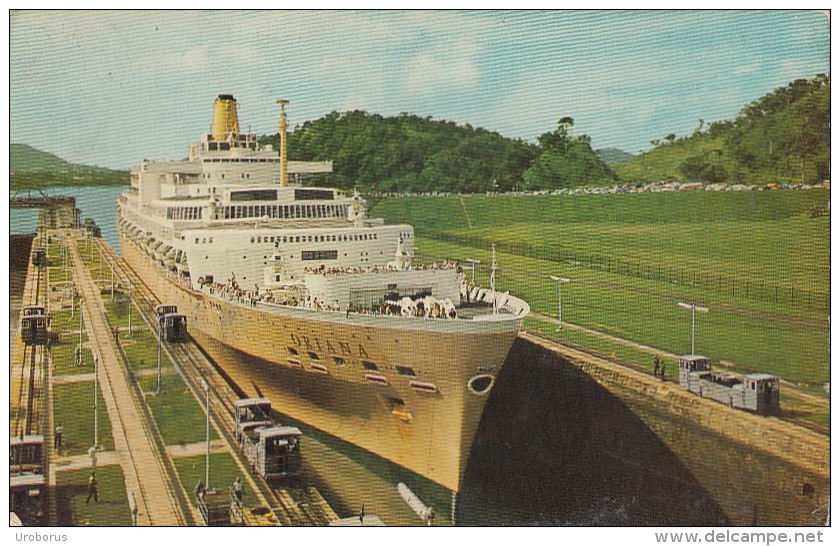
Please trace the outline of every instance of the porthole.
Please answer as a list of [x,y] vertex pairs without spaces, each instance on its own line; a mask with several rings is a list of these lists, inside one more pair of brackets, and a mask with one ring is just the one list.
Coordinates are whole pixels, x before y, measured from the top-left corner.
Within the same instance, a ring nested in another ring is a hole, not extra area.
[[481,374],[476,376],[475,376],[469,380],[467,386],[471,393],[478,395],[482,395],[488,393],[494,382],[494,376],[489,374]]

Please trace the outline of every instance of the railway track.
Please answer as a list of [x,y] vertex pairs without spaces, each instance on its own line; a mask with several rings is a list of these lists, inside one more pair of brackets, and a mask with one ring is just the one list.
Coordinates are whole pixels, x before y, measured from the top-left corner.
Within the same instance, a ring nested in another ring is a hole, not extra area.
[[[10,400],[10,435],[23,437],[25,435],[43,435],[44,431],[43,418],[45,414],[44,381],[44,367],[47,354],[46,346],[24,344],[20,339],[19,330],[13,343],[19,343],[22,348],[15,352],[22,356],[18,359],[19,365],[9,371],[12,381],[10,388],[10,395],[15,394]],[[47,277],[45,268],[35,266],[35,278],[34,287],[27,283],[28,288],[21,301],[21,308],[29,306],[44,305]]]
[[[233,427],[234,401],[240,398],[240,392],[212,362],[206,353],[194,343],[165,343],[161,345],[187,386],[203,409],[206,401],[205,383],[209,390],[210,419],[223,441],[227,444],[237,463],[243,471],[248,470],[248,464],[242,457],[232,433]],[[324,526],[337,517],[315,487],[290,483],[281,484],[270,483],[252,472],[245,471],[245,475],[257,494],[281,525],[306,526]],[[156,331],[156,306],[162,303],[137,274],[117,255],[115,250],[104,241],[96,239],[95,243],[101,258],[110,263],[116,279],[126,287],[130,282],[134,307],[150,331]]]

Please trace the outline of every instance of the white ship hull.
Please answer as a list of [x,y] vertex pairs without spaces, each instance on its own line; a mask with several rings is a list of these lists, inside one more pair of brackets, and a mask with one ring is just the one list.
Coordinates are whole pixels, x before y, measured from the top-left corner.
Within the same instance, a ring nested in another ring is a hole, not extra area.
[[520,328],[524,315],[485,320],[439,320],[318,311],[260,304],[250,305],[236,303],[178,284],[176,273],[167,273],[124,234],[120,239],[123,257],[162,302],[174,304],[187,316],[190,333],[240,389],[249,395],[269,397],[278,410],[298,420],[365,449],[454,491],[459,491],[467,460],[490,388],[477,393],[497,375]]

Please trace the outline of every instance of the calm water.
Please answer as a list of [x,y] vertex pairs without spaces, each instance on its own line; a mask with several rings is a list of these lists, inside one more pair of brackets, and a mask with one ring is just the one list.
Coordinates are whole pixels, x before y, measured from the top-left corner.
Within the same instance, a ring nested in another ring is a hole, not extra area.
[[[116,203],[118,196],[126,190],[128,186],[107,186],[105,187],[62,187],[50,188],[43,192],[48,196],[71,196],[76,198],[76,206],[81,212],[82,221],[88,217],[93,218],[101,229],[103,237],[108,241],[111,246],[118,250],[118,238],[116,222]],[[10,214],[10,229],[12,235],[32,233],[36,232],[38,214],[36,210],[26,209],[11,209]],[[38,192],[33,192],[34,196]]]

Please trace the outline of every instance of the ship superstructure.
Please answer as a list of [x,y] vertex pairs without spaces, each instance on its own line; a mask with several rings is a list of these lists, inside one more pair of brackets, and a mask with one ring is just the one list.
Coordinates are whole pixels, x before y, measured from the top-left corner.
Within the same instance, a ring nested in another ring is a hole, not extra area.
[[390,460],[457,492],[488,392],[530,307],[517,297],[469,285],[457,261],[419,265],[414,263],[414,229],[409,225],[389,225],[368,216],[365,201],[359,194],[301,184],[308,176],[332,172],[332,163],[286,161],[286,101],[280,101],[280,150],[259,144],[256,135],[240,132],[235,98],[221,94],[215,102],[211,129],[182,161],[145,161],[131,170],[131,187],[118,201],[120,238],[124,257],[162,301],[175,303],[189,321],[191,333],[239,387],[250,395],[270,398],[284,413]]

